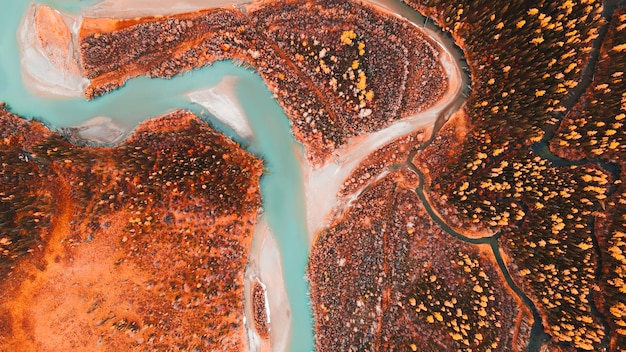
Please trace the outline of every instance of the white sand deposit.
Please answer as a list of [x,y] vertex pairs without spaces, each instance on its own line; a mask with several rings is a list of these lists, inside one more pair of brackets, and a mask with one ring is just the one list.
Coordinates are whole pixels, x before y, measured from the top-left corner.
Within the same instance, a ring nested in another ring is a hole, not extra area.
[[93,143],[107,145],[111,145],[121,141],[128,132],[114,123],[112,119],[108,117],[96,117],[74,128],[70,128],[77,138]]
[[235,88],[238,78],[233,76],[225,76],[218,85],[211,88],[188,93],[187,96],[191,102],[201,105],[222,122],[234,130],[240,136],[246,138],[252,137],[253,133],[246,115],[241,106],[236,95]]
[[210,1],[204,0],[173,0],[165,1],[143,0],[105,0],[95,5],[88,8],[83,12],[83,16],[96,18],[101,17],[110,17],[122,19],[151,16],[161,16],[179,13],[190,12],[210,8],[216,8],[230,6],[238,6],[246,4],[251,0],[214,0]]
[[89,82],[81,73],[76,51],[75,36],[77,28],[77,18],[42,5],[32,3],[24,17],[18,32],[22,71],[23,76],[26,87],[36,94],[51,96],[80,97]]
[[[264,218],[261,218],[255,229],[255,233],[246,271],[244,285],[244,305],[246,321],[247,335],[249,339],[249,348],[250,352],[286,351],[288,347],[291,323],[291,312],[282,272],[281,256],[278,244]],[[268,307],[268,319],[270,323],[270,341],[263,340],[255,331],[253,322],[252,305],[252,285],[255,280],[260,281],[266,289]]]

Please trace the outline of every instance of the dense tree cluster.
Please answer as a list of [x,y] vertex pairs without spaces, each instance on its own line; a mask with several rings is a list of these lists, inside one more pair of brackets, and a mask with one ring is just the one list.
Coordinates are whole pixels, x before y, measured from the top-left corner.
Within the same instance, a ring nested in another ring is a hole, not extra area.
[[516,350],[514,337],[517,333],[515,322],[518,314],[523,315],[525,310],[508,289],[496,265],[481,248],[458,240],[450,236],[429,217],[416,194],[417,175],[406,169],[399,169],[370,184],[341,216],[334,221],[329,228],[320,233],[312,250],[309,267],[312,300],[315,314],[316,348],[320,351],[400,350],[415,351],[481,351]]
[[[434,44],[417,29],[408,23],[364,5],[348,1],[319,1],[314,2],[286,1],[269,3],[246,14],[236,9],[218,9],[145,20],[115,22],[111,19],[87,19],[81,31],[81,56],[86,75],[92,79],[86,93],[89,98],[94,98],[124,84],[127,79],[141,75],[153,77],[169,77],[225,59],[240,61],[256,70],[275,94],[291,121],[296,139],[305,145],[308,158],[317,166],[327,162],[335,150],[345,145],[350,138],[379,130],[402,118],[410,116],[431,106],[443,96],[448,84]],[[98,23],[110,31],[98,29]],[[123,29],[110,25],[111,20]]]
[[[459,215],[455,224],[459,231],[476,225],[501,232],[502,247],[509,256],[513,276],[540,311],[546,331],[558,342],[586,350],[604,349],[608,340],[610,350],[617,350],[621,338],[617,322],[624,315],[623,310],[611,317],[610,307],[623,307],[618,291],[624,288],[621,278],[609,273],[618,272],[622,264],[619,258],[619,236],[605,234],[597,225],[608,215],[617,220],[613,207],[619,204],[619,197],[611,196],[620,180],[611,179],[608,169],[562,161],[560,167],[526,148],[551,138],[551,131],[558,128],[555,138],[547,141],[557,153],[566,158],[593,160],[622,160],[624,153],[621,143],[624,135],[621,121],[624,111],[623,56],[622,13],[618,11],[603,42],[594,81],[573,109],[569,111],[565,102],[579,84],[601,27],[607,25],[601,16],[602,2],[590,0],[550,2],[544,1],[523,2],[517,1],[495,6],[486,1],[449,2],[424,0],[407,2],[449,30],[465,54],[472,77],[472,91],[463,113],[469,125],[459,142],[462,152],[438,165],[446,165],[440,170],[431,170],[431,196],[441,206]],[[415,160],[423,165],[429,165],[429,158],[436,158],[437,151],[431,150]],[[592,291],[597,285],[613,287],[599,293]],[[594,313],[597,307],[603,315]]]
[[[3,110],[0,114],[0,231],[0,285],[4,304],[0,306],[0,343],[6,348],[47,349],[46,332],[63,336],[63,342],[53,348],[61,349],[100,344],[114,350],[177,350],[241,348],[239,333],[243,327],[243,274],[260,205],[259,179],[263,168],[260,161],[189,113],[180,111],[143,123],[128,140],[113,148],[83,147],[70,144],[38,123],[22,119]],[[83,326],[85,334],[73,334],[75,326]],[[97,272],[97,280],[81,271]],[[71,319],[56,319],[71,314]],[[27,340],[20,340],[22,336],[32,336]]]

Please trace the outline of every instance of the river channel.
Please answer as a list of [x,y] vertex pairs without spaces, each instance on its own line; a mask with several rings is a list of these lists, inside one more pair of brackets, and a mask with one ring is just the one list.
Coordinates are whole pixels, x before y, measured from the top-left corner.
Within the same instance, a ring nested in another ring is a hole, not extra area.
[[[92,101],[81,98],[62,98],[34,94],[27,88],[22,75],[17,32],[22,18],[31,3],[27,1],[11,1],[4,5],[0,17],[0,101],[6,102],[15,114],[42,121],[53,129],[77,126],[99,117],[106,117],[126,135],[141,121],[180,108],[191,110],[207,120],[224,133],[239,142],[250,151],[264,159],[267,169],[261,181],[261,190],[263,198],[263,216],[276,239],[281,257],[285,286],[290,304],[291,324],[288,351],[313,351],[313,323],[305,273],[312,230],[307,225],[307,205],[305,194],[310,175],[302,175],[308,169],[301,164],[304,159],[301,149],[292,136],[288,119],[259,76],[252,71],[227,61],[189,72],[170,80],[141,78],[132,79],[122,88]],[[205,110],[202,106],[192,103],[186,95],[191,92],[216,86],[228,77],[235,77],[233,93],[252,130],[252,137],[246,138],[240,136]],[[468,79],[462,72],[463,60],[450,39],[431,27],[426,31],[449,55],[459,86],[445,102],[423,113],[423,122],[408,126],[401,134],[411,133],[411,129],[423,128],[425,124],[440,126],[464,101]],[[371,2],[409,20],[422,28],[425,19],[398,0],[372,0]],[[79,14],[87,7],[96,4],[100,0],[43,0],[39,2],[65,12]],[[386,138],[390,141],[394,135],[388,134]]]

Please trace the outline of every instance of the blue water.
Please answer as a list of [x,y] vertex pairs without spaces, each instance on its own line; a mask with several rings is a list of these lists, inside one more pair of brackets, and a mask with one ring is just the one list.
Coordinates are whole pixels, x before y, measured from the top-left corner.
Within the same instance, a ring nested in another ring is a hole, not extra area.
[[[266,162],[267,170],[261,181],[261,191],[263,198],[264,214],[278,241],[281,252],[284,277],[292,313],[291,351],[313,350],[313,336],[312,317],[308,295],[308,287],[304,277],[308,254],[303,190],[298,157],[299,149],[291,134],[288,119],[258,75],[251,71],[228,62],[219,62],[209,67],[193,71],[170,80],[141,78],[130,80],[125,87],[93,101],[76,98],[69,99],[49,98],[33,95],[26,88],[22,79],[16,33],[22,16],[31,2],[15,0],[7,2],[0,13],[0,101],[6,102],[14,113],[41,121],[53,127],[75,126],[99,116],[111,117],[118,126],[130,129],[143,120],[176,109],[185,108],[201,114],[203,110],[183,97],[186,92],[213,86],[226,76],[237,76],[236,93],[249,119],[256,138],[246,142],[250,151],[260,156]],[[45,0],[40,2],[65,11],[77,13],[83,8],[98,2],[97,0]],[[206,116],[218,128],[234,138],[230,131],[210,116]]]

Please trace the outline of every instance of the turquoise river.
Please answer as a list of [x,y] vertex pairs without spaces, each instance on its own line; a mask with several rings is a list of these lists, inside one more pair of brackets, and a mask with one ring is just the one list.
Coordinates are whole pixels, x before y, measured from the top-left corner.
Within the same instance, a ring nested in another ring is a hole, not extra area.
[[[264,214],[278,242],[282,257],[285,284],[291,307],[292,321],[290,344],[290,351],[313,350],[313,335],[312,318],[305,275],[308,253],[303,187],[298,154],[300,150],[291,134],[288,119],[259,76],[252,71],[228,62],[219,62],[209,67],[193,71],[170,80],[141,78],[130,80],[125,87],[91,102],[80,98],[48,98],[33,94],[25,87],[21,73],[17,31],[23,15],[31,2],[23,0],[5,1],[0,16],[0,101],[7,103],[13,112],[22,116],[42,121],[52,127],[76,126],[98,116],[110,117],[119,126],[130,129],[143,120],[180,108],[188,109],[203,115],[226,134],[238,141],[265,161],[267,169],[261,183],[264,210]],[[255,137],[244,141],[236,136],[226,127],[204,112],[200,106],[190,103],[184,94],[192,91],[213,86],[227,76],[237,76],[236,94],[248,118]],[[95,4],[98,0],[43,0],[39,2],[60,10],[78,14],[84,7]]]

